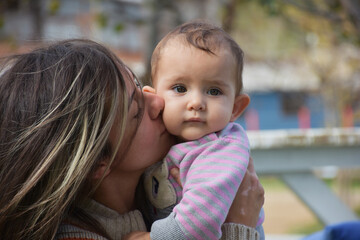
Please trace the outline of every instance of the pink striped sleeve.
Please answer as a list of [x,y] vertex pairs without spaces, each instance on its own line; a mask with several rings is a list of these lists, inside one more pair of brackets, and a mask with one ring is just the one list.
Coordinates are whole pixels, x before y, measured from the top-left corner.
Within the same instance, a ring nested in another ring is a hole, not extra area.
[[[174,209],[175,219],[182,227],[185,234],[190,239],[195,239],[199,236],[207,236],[211,239],[219,239],[221,236],[221,226],[225,219],[238,188],[243,178],[248,165],[249,155],[249,147],[247,139],[238,139],[232,135],[229,137],[221,137],[214,141],[208,142],[205,144],[200,144],[196,147],[192,146],[190,151],[187,152],[186,155],[179,164],[180,170],[181,180],[183,184],[182,199]],[[186,152],[186,148],[190,146],[185,144],[180,148],[174,151]],[[176,161],[175,159],[178,154],[176,153],[169,157],[169,161]],[[241,132],[241,138],[245,133]],[[201,139],[202,143],[205,139]]]

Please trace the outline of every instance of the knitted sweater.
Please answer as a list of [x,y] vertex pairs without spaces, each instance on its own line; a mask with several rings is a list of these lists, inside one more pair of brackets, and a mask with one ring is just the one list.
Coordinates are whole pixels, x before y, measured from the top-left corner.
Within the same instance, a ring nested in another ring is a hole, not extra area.
[[[140,211],[136,210],[125,214],[120,214],[109,208],[94,201],[85,209],[91,216],[97,219],[102,226],[111,237],[114,240],[120,240],[127,234],[134,231],[147,231],[145,224]],[[73,225],[64,223],[60,225],[54,240],[109,240],[99,235]],[[259,233],[254,229],[238,224],[229,223],[223,225],[222,229],[223,231],[223,235],[221,239],[228,240],[259,240]],[[169,229],[162,229],[165,231],[169,231]]]

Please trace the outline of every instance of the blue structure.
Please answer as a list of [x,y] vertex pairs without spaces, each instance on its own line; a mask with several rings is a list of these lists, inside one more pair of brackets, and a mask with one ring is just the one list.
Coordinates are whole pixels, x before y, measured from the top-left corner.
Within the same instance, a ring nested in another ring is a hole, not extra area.
[[337,224],[326,226],[324,230],[315,233],[302,239],[303,240],[359,240],[360,238],[360,221],[350,221],[348,222],[344,222]]
[[321,128],[325,127],[324,112],[324,106],[321,97],[317,94],[297,92],[292,93],[282,92],[253,92],[249,94],[251,101],[246,111],[237,120],[244,128],[249,130],[246,120],[246,114],[250,111],[255,110],[258,116],[258,124],[259,130],[282,129],[295,129],[299,128],[299,122],[298,111],[301,107],[305,107],[309,110],[310,116],[310,128]]

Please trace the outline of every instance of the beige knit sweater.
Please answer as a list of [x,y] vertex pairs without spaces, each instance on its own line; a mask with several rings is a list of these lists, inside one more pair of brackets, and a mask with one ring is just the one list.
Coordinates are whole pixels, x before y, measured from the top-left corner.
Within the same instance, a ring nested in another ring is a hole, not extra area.
[[[93,217],[99,221],[99,222],[113,240],[120,240],[127,234],[134,231],[147,231],[142,215],[139,210],[132,211],[125,214],[121,214],[94,201],[92,201],[89,206],[87,206],[85,210]],[[94,233],[70,224],[62,224],[59,228],[55,238],[57,240],[78,240],[82,239],[93,240],[107,240],[107,239]],[[222,226],[223,235],[221,239],[226,240],[259,240],[259,235],[255,229],[247,227],[243,225],[230,223],[227,223]]]

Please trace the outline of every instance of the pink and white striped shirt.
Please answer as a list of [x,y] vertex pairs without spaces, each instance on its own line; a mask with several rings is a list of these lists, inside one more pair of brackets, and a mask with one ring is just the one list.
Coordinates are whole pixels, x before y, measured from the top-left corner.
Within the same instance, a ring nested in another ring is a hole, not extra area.
[[[177,225],[188,239],[219,239],[221,236],[221,226],[224,222],[237,191],[244,176],[249,162],[250,150],[248,139],[244,129],[238,124],[234,123],[230,123],[221,131],[216,133],[212,133],[197,140],[181,143],[173,146],[165,158],[170,171],[172,167],[179,167],[181,182],[184,188],[181,188],[173,178],[169,176],[170,181],[174,187],[176,192],[178,204],[174,207],[173,212],[168,218],[172,218],[171,223],[175,221]],[[260,217],[259,226],[264,218]]]

